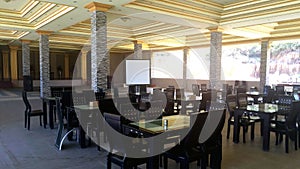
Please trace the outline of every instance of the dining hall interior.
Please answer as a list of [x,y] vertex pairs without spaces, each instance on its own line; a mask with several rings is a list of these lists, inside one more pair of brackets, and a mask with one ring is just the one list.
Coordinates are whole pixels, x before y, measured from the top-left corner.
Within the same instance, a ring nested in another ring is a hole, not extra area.
[[0,0],[0,168],[16,169],[21,168],[114,168],[180,169],[197,168],[206,169],[299,168],[300,128],[300,2],[296,0],[129,0],[73,0],[69,1],[51,0]]

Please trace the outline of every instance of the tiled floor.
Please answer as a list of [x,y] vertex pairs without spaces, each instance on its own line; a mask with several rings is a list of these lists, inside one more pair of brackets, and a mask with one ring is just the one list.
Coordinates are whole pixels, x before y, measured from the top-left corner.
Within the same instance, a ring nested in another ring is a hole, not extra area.
[[[56,133],[56,129],[51,130],[40,127],[37,118],[32,121],[31,131],[27,131],[24,127],[23,113],[24,105],[21,99],[0,99],[0,169],[56,169],[60,168],[66,169],[70,168],[75,169],[102,169],[106,168],[106,151],[97,151],[96,145],[83,149],[82,150],[76,142],[65,142],[63,151],[59,151],[55,148],[54,143]],[[262,142],[259,131],[259,124],[257,128],[255,140],[251,142],[249,136],[247,139],[247,143],[243,144],[243,143],[236,144],[232,143],[232,136],[228,141],[226,138],[224,133],[223,145],[223,156],[222,169],[295,169],[300,168],[300,151],[293,151],[293,144],[290,145],[291,151],[289,154],[285,154],[284,144],[277,146],[274,143],[274,135],[271,135],[271,143],[269,152],[264,152],[261,148]],[[30,99],[35,108],[41,106],[41,102],[39,98],[33,97]],[[172,161],[170,161],[169,168],[179,169],[179,165]],[[195,163],[190,165],[192,169],[197,168]],[[223,131],[226,133],[226,126]]]

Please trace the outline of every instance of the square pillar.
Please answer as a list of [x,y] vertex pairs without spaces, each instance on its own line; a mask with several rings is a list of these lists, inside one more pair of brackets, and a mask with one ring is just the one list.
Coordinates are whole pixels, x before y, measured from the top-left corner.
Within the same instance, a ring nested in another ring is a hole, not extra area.
[[107,48],[107,21],[106,12],[112,7],[111,5],[103,4],[95,2],[92,2],[84,7],[88,8],[91,13],[91,88],[96,92],[99,88],[106,89],[107,89],[107,75],[109,75],[109,52]]
[[134,42],[133,40],[134,46],[134,51],[133,58],[136,59],[143,59],[143,54],[142,45],[142,41],[135,40]]
[[222,88],[221,79],[221,65],[222,47],[222,30],[218,27],[216,28],[214,28],[210,29],[211,33],[210,42],[210,75],[209,79],[210,83],[210,88],[214,89],[218,89]]
[[30,41],[26,40],[21,40],[22,44],[22,65],[23,63],[22,67],[23,69],[22,73],[23,71],[23,76],[28,75],[29,77],[30,73],[30,49],[29,45]]
[[183,51],[183,88],[186,89],[187,89],[187,59],[189,51],[188,47],[187,49],[186,47]]
[[269,78],[268,80],[267,76],[269,70],[268,69],[268,62],[270,59],[269,41],[268,39],[263,39],[261,42],[261,53],[260,70],[260,85],[259,90],[262,94],[263,92],[264,87],[267,83],[269,86]]
[[49,36],[51,32],[45,31],[37,31],[38,34],[39,32],[40,37],[39,42],[40,66],[40,97],[49,97],[51,96],[50,85],[50,72],[49,45]]

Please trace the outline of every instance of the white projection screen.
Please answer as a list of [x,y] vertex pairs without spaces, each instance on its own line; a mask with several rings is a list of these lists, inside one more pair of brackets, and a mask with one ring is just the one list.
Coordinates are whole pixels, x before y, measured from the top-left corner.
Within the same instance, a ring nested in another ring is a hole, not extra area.
[[148,84],[150,84],[150,60],[126,60],[126,84],[129,85]]

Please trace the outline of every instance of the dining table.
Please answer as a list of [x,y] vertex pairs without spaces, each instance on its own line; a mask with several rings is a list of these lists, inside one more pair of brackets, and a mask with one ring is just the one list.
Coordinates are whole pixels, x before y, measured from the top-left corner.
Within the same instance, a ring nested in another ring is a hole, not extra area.
[[243,114],[248,113],[254,114],[260,117],[262,119],[261,120],[262,125],[260,126],[264,128],[262,129],[263,135],[263,142],[262,149],[265,151],[269,151],[270,145],[270,123],[271,119],[275,116],[278,111],[278,105],[276,104],[265,103],[262,103],[258,104],[254,104],[239,108],[234,111],[234,129],[233,142],[235,143],[239,143],[239,139],[240,127],[239,121]]
[[[76,105],[67,108],[67,113],[74,110],[76,113],[77,117],[79,120],[79,143],[81,148],[86,148],[86,140],[85,138],[86,134],[86,130],[89,128],[94,128],[98,130],[100,129],[99,123],[97,121],[97,116],[100,112],[98,105],[91,105],[85,104],[87,105]],[[99,146],[100,144],[100,139],[98,135],[96,141]]]
[[[42,97],[41,100],[42,98],[43,106],[43,111],[48,113],[49,119],[49,127],[52,129],[54,129],[54,111],[55,113],[54,108],[55,102],[57,97]],[[43,117],[45,122],[47,122],[47,116],[45,116]],[[47,109],[48,106],[48,111]]]
[[253,98],[253,100],[254,104],[258,104],[260,102],[257,100],[260,100],[258,99],[264,96],[264,94],[256,91],[252,91],[250,92],[246,92],[247,96]]
[[[170,116],[166,116],[161,119],[133,122],[123,126],[124,134],[127,135],[130,133],[136,133],[140,136],[145,138],[148,144],[149,162],[149,168],[154,169],[159,169],[159,155],[173,146],[180,143],[180,140],[184,138],[184,137],[188,132],[190,128],[190,119],[189,115],[174,115]],[[167,120],[167,125],[166,123]]]

